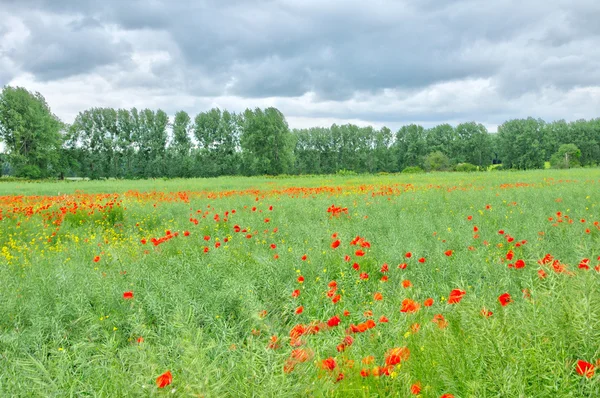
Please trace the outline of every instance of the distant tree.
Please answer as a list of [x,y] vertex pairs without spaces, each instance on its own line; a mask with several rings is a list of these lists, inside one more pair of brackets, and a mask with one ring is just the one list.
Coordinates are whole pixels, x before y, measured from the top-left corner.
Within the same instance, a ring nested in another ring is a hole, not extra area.
[[444,154],[450,158],[455,158],[457,135],[455,130],[451,125],[447,124],[442,124],[429,129],[425,131],[426,137],[425,139],[428,152],[434,152],[438,151]]
[[276,175],[292,171],[293,159],[294,138],[282,113],[275,108],[268,108],[263,111],[258,107],[254,111],[249,109],[245,111],[241,120],[242,131],[241,138],[241,144],[244,169],[244,173],[248,175],[262,175],[267,174]]
[[388,127],[383,127],[374,133],[374,148],[371,156],[375,161],[375,168],[370,172],[393,172],[397,171],[397,164],[392,147],[394,139],[392,131]]
[[572,144],[564,144],[559,147],[557,152],[551,157],[550,162],[553,168],[570,168],[580,166],[581,151],[576,145]]
[[581,156],[580,161],[583,166],[600,164],[600,128],[598,125],[598,120],[593,120],[589,121],[583,120],[578,120],[573,122],[569,123],[569,139],[560,143],[574,143],[581,151]]
[[545,156],[545,160],[549,160],[551,155],[555,154],[558,150],[561,144],[567,143],[571,143],[570,132],[570,126],[565,120],[559,120],[548,123],[544,123],[543,130],[543,147]]
[[421,166],[426,153],[425,129],[419,125],[412,124],[410,125],[401,127],[396,134],[396,140],[394,148],[396,155],[398,170],[403,170],[408,167],[415,166]]
[[455,129],[458,139],[455,145],[455,158],[460,164],[465,162],[473,164],[482,168],[486,168],[492,164],[492,142],[489,134],[484,125],[473,122],[459,124]]
[[167,156],[169,160],[169,166],[166,174],[171,177],[191,177],[193,166],[191,156],[192,143],[190,138],[191,124],[191,118],[185,111],[176,112],[173,124],[173,137],[171,145],[169,146]]
[[544,168],[546,159],[544,147],[544,121],[537,119],[530,118],[526,119],[517,119],[508,121],[501,125],[498,129],[499,148],[504,168],[529,169],[536,169]]
[[215,108],[205,112],[201,113],[197,115],[194,122],[193,131],[199,145],[198,157],[197,161],[199,168],[199,174],[203,176],[233,175],[238,174],[240,166],[239,151],[240,122],[239,117],[235,114]]
[[60,173],[60,167],[59,163],[63,138],[61,132],[63,125],[57,117],[53,115],[43,96],[38,93],[32,93],[23,88],[5,86],[0,94],[0,141],[4,142],[6,149],[6,160],[11,166],[15,175],[30,178],[43,178]]
[[445,171],[450,169],[450,159],[445,154],[440,151],[436,151],[427,155],[424,160],[424,166],[425,170],[430,171]]

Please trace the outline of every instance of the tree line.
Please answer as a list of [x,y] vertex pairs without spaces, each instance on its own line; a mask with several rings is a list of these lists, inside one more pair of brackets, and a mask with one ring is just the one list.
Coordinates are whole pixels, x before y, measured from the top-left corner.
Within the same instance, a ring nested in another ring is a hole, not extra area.
[[63,123],[51,111],[43,96],[26,90],[7,86],[0,95],[0,140],[4,146],[1,162],[4,174],[30,178],[74,176],[96,179],[105,178],[208,177],[226,175],[329,174],[343,172],[368,173],[431,170],[487,170],[491,164],[501,164],[503,169],[542,169],[549,160],[556,167],[591,166],[600,164],[600,119],[546,122],[532,118],[508,120],[500,126],[497,133],[489,133],[485,126],[474,121],[456,125],[442,124],[428,129],[416,124],[407,125],[394,132],[387,128],[360,127],[352,124],[336,125],[326,128],[290,129],[283,114],[275,108],[247,110],[239,114],[215,108],[192,116],[181,110],[171,119],[163,110],[94,108],[80,112],[72,124]]

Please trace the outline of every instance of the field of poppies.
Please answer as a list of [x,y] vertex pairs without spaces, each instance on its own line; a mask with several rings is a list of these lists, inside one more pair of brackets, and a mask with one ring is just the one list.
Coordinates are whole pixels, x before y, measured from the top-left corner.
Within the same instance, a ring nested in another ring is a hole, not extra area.
[[600,392],[600,307],[600,169],[581,169],[565,171],[495,172],[468,174],[390,175],[361,177],[223,178],[208,180],[107,181],[0,183],[0,396],[187,396],[198,397],[247,396],[598,397]]

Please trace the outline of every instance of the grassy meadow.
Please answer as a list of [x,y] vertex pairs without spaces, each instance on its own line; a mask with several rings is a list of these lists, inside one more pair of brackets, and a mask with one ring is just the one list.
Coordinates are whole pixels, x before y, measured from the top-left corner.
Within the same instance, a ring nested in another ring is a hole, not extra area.
[[519,172],[437,173],[422,175],[342,176],[117,181],[0,182],[0,396],[72,396],[291,397],[302,396],[413,397],[600,397],[600,321],[600,169]]

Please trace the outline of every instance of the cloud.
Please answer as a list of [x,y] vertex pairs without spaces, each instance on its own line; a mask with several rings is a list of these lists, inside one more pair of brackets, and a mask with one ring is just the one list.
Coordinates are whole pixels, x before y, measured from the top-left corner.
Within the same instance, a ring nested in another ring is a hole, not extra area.
[[85,106],[161,107],[172,114],[180,108],[195,114],[215,104],[238,111],[247,106],[276,106],[300,126],[332,120],[395,126],[417,121],[426,125],[475,119],[493,128],[508,118],[528,116],[551,118],[597,117],[600,54],[597,50],[600,40],[600,3],[594,0],[521,1],[499,0],[492,3],[474,0],[452,2],[377,0],[367,2],[356,0],[280,0],[232,1],[103,0],[7,0],[0,4],[0,14],[10,16],[0,21],[0,83],[23,84],[44,94],[56,113],[68,120]]

